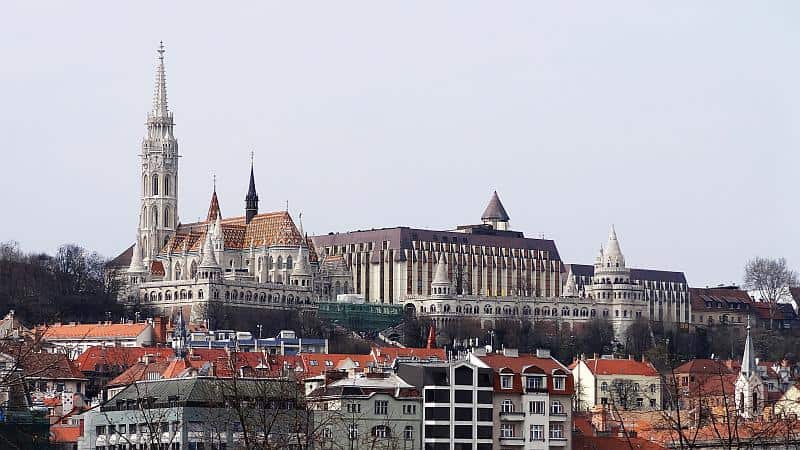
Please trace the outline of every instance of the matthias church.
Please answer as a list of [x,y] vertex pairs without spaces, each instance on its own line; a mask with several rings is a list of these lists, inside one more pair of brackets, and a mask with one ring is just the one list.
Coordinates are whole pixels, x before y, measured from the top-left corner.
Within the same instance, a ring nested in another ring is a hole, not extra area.
[[465,317],[477,318],[484,327],[493,327],[498,319],[554,320],[574,324],[600,317],[609,319],[618,335],[639,317],[675,326],[688,325],[691,312],[687,282],[682,272],[629,268],[613,226],[593,265],[563,263],[553,240],[530,238],[511,228],[509,214],[495,191],[477,224],[459,225],[451,230],[433,230],[399,227],[337,233],[308,237],[288,211],[260,212],[255,173],[252,161],[242,216],[224,216],[215,188],[211,195],[205,220],[189,223],[180,222],[178,198],[179,176],[179,147],[174,132],[174,120],[168,104],[163,44],[158,50],[152,110],[147,114],[146,133],[141,145],[141,196],[135,242],[109,265],[117,279],[125,285],[119,300],[132,307],[147,307],[171,316],[179,312],[197,322],[209,317],[209,305],[220,304],[243,308],[316,308],[319,302],[336,301],[339,293],[366,303],[396,305],[410,314],[429,316],[438,327]]

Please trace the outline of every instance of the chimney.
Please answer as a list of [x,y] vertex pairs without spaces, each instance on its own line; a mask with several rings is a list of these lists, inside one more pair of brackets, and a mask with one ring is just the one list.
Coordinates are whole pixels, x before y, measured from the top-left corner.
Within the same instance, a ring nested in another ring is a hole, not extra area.
[[596,359],[594,360],[598,359],[598,353],[594,353],[593,355],[593,359]]
[[539,358],[549,358],[551,357],[550,350],[548,349],[543,349],[537,348],[536,351],[536,357]]
[[514,349],[504,348],[503,351],[503,355],[507,357],[517,357],[519,356],[518,349]]
[[160,316],[155,316],[153,319],[153,331],[154,343],[159,344],[165,344],[166,340],[167,332],[166,333],[167,322],[164,317]]

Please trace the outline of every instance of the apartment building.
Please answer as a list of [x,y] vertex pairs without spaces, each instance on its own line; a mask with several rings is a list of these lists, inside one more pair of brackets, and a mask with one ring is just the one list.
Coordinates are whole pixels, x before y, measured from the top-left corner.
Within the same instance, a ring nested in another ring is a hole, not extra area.
[[446,362],[410,363],[400,363],[396,373],[408,383],[416,387],[422,394],[422,445],[425,450],[489,450],[493,448],[494,426],[493,395],[493,372],[490,368],[478,366],[465,360]]
[[572,414],[572,396],[575,392],[572,374],[569,369],[551,356],[549,350],[541,349],[534,354],[520,354],[515,350],[506,349],[501,353],[492,353],[488,354],[484,351],[474,351],[470,356],[470,361],[479,367],[487,367],[493,371],[494,407],[493,421],[495,429],[493,436],[493,448],[504,449],[518,449],[571,448]]
[[582,358],[573,362],[569,367],[573,375],[578,402],[577,409],[581,411],[587,411],[599,404],[606,405],[611,405],[620,410],[639,410],[646,411],[662,409],[662,387],[661,376],[652,364],[644,359],[640,361],[632,358],[615,358],[610,355],[599,356],[595,354],[591,359]]

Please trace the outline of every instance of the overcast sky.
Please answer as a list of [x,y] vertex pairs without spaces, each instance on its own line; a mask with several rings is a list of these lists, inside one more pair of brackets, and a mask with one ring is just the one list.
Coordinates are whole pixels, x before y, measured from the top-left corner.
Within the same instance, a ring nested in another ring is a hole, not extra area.
[[223,216],[243,215],[250,151],[254,149],[261,212],[282,209],[287,199],[292,213],[302,211],[307,232],[316,233],[403,225],[441,229],[478,221],[493,189],[497,189],[511,217],[511,228],[554,239],[565,262],[590,263],[614,223],[629,266],[685,271],[692,286],[741,281],[743,263],[752,256],[783,256],[800,269],[798,193],[800,68],[800,3],[795,1],[637,2],[295,2],[235,4],[186,2],[5,2],[0,20],[0,134],[2,141],[0,240],[17,240],[25,250],[51,252],[61,243],[74,242],[113,257],[133,241],[139,207],[138,158],[146,114],[151,105],[156,47],[165,41],[168,93],[181,153],[179,213],[184,223],[205,215],[215,172]]

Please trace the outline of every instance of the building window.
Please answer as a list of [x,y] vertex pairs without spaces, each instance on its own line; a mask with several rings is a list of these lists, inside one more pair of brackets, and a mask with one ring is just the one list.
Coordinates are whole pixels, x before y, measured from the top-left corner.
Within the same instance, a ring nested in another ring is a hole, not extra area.
[[530,401],[529,404],[529,413],[532,414],[541,414],[541,415],[545,414],[545,401]]
[[409,405],[403,405],[403,414],[409,415],[416,414],[416,405],[412,404],[407,404]]
[[501,384],[501,388],[504,389],[512,389],[513,385],[513,375],[501,375],[500,378]]
[[652,408],[656,408],[656,400],[654,399],[650,399],[649,404],[650,402],[650,407]]
[[644,404],[643,402],[643,398],[639,397],[640,398],[636,398],[636,404],[637,408],[642,408]]
[[539,376],[530,376],[526,378],[526,385],[528,390],[542,389],[544,388],[543,377]]
[[322,432],[323,438],[328,438],[328,439],[332,437],[332,432],[330,428],[327,427],[323,429],[323,434]]
[[501,436],[501,438],[509,438],[514,436],[514,433],[513,424],[509,424],[503,423],[500,428]]
[[564,409],[562,403],[559,401],[552,401],[551,405],[551,409],[550,411],[551,415],[563,415],[564,413]]
[[514,412],[514,405],[513,401],[509,399],[506,399],[502,401],[501,406],[501,412],[503,413],[507,413]]
[[657,389],[656,384],[650,384],[650,391],[651,393],[655,393]]
[[390,437],[390,429],[388,426],[384,425],[379,425],[374,427],[373,428],[373,436],[376,438],[386,438]]
[[563,424],[561,423],[550,423],[550,439],[564,439],[564,431]]
[[563,376],[557,376],[553,378],[554,384],[554,389],[557,390],[564,390],[565,388],[565,377]]
[[601,385],[601,390],[602,392],[606,392],[608,389],[608,383],[606,382],[602,382]]
[[530,441],[544,441],[544,425],[530,425]]
[[346,411],[347,409],[347,413],[360,413],[361,411],[361,405],[357,403],[349,403],[351,404],[347,404]]
[[348,430],[348,436],[350,440],[357,440],[358,438],[358,425],[356,424],[350,424]]
[[413,427],[411,426],[406,426],[404,430],[404,439],[407,440],[412,440],[414,432],[413,431]]
[[388,413],[388,401],[384,400],[376,400],[374,403],[374,413],[377,415],[387,415]]

